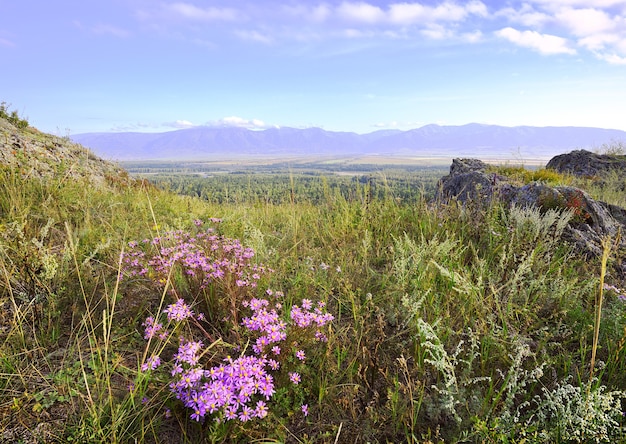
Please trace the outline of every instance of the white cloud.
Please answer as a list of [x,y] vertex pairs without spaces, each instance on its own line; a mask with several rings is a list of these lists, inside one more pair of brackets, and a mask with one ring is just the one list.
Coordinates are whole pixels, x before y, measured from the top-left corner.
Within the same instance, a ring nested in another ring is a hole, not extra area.
[[461,39],[469,43],[476,43],[481,41],[483,37],[483,33],[479,30],[473,32],[469,32],[461,34]]
[[553,20],[551,15],[536,10],[528,4],[523,4],[520,9],[517,10],[513,8],[505,8],[497,11],[495,15],[499,17],[504,17],[508,20],[513,23],[521,24],[528,27],[540,27]]
[[466,19],[469,15],[488,16],[487,8],[483,2],[478,0],[472,0],[466,3],[445,0],[436,6],[431,6],[416,2],[402,2],[390,4],[386,10],[374,4],[363,1],[344,1],[337,6],[331,7],[326,3],[322,3],[315,6],[293,5],[283,7],[282,10],[291,16],[301,17],[314,22],[328,22],[331,18],[373,25],[388,24],[405,25],[419,23],[429,23],[435,21],[457,22]]
[[452,30],[444,28],[443,26],[437,24],[433,24],[428,27],[420,31],[421,34],[431,39],[436,40],[440,40],[448,38],[453,38],[454,34]]
[[202,21],[234,21],[240,16],[236,10],[229,8],[223,8],[211,7],[201,8],[189,3],[179,2],[166,5],[166,10],[180,17],[181,18]]
[[175,120],[177,121],[164,123],[161,125],[165,127],[170,127],[180,129],[184,129],[191,128],[197,126],[191,122],[186,120]]
[[432,9],[430,16],[431,20],[442,21],[463,21],[468,15],[473,14],[481,16],[487,16],[487,11],[486,7],[482,2],[472,1],[466,5],[460,6],[454,3],[445,2]]
[[[149,22],[154,21],[161,23],[168,23],[174,21],[215,22],[228,22],[241,21],[246,18],[241,12],[233,8],[207,7],[202,8],[190,3],[183,2],[165,3],[160,3],[156,7],[156,1],[153,9],[144,8],[136,11],[136,17],[141,20]],[[159,27],[155,22],[151,25]]]
[[373,23],[382,22],[385,18],[385,14],[382,9],[364,2],[343,2],[337,9],[338,15],[343,18],[349,20],[367,23]]
[[480,16],[487,17],[489,14],[488,10],[486,6],[483,2],[475,0],[471,0],[465,7],[468,12],[472,14]]
[[325,20],[330,16],[331,12],[330,7],[325,4],[324,4],[316,6],[312,11],[311,10],[310,17],[312,20],[320,22]]
[[262,121],[258,119],[253,119],[249,120],[236,116],[230,116],[214,121],[207,122],[207,126],[218,127],[235,127],[251,129],[265,129],[271,126],[267,125]]
[[569,47],[567,39],[553,35],[544,34],[534,31],[521,31],[508,27],[495,32],[496,36],[503,38],[520,46],[532,49],[546,55],[557,54],[576,54],[576,50]]
[[619,42],[619,37],[614,34],[595,34],[578,40],[578,44],[592,51],[604,49],[607,45],[611,45],[615,44]]
[[104,24],[100,24],[93,27],[92,30],[95,34],[105,35],[110,35],[121,38],[125,38],[130,36],[130,32],[126,30],[116,27],[112,25]]
[[72,24],[82,31],[88,32],[99,35],[111,35],[120,38],[124,38],[128,37],[132,34],[126,30],[120,28],[109,24],[86,25],[79,21],[74,20]]
[[239,30],[234,32],[238,37],[244,40],[252,41],[261,43],[268,44],[272,43],[273,39],[271,36],[267,35],[255,30]]
[[418,3],[399,3],[390,5],[389,16],[392,23],[405,24],[414,23],[427,20],[428,12],[426,7]]
[[397,128],[398,126],[398,122],[394,121],[387,123],[383,122],[380,122],[372,125],[373,127],[378,128]]
[[480,16],[487,16],[488,14],[486,6],[482,2],[473,0],[466,4],[461,5],[447,1],[435,7],[430,6],[426,6],[420,3],[394,3],[389,6],[388,18],[391,23],[407,25],[407,24],[424,23],[428,23],[436,21],[448,21],[457,22],[465,20],[468,15],[472,14]]
[[143,123],[139,122],[120,125],[110,128],[110,131],[117,132],[154,132],[163,131],[163,128],[186,129],[199,126],[187,120],[177,120],[170,122],[164,122],[160,124],[152,123]]
[[358,29],[350,28],[348,28],[343,30],[343,35],[347,38],[361,38],[369,36],[371,36],[371,33],[367,33]]
[[600,53],[596,54],[598,58],[607,62],[610,64],[619,65],[626,65],[626,57],[623,57],[613,53],[611,54],[598,54]]
[[574,9],[568,8],[562,10],[555,14],[555,18],[561,23],[571,30],[574,35],[581,36],[587,36],[612,30],[615,26],[613,19],[605,12],[600,10],[588,8],[582,9]]
[[616,6],[624,6],[624,0],[530,0],[532,3],[544,5],[548,8],[555,10],[562,7],[572,7],[581,6],[591,8],[604,8]]
[[[164,0],[149,13],[139,13],[140,17],[155,22],[152,29],[165,29],[170,25],[183,27],[183,38],[215,47],[226,37],[238,38],[244,41],[275,45],[285,42],[296,45],[302,42],[309,44],[300,51],[313,51],[316,47],[316,43],[335,40],[390,40],[394,39],[417,40],[424,37],[431,40],[451,40],[459,44],[485,43],[489,40],[484,36],[493,35],[546,55],[584,53],[607,60],[616,60],[609,55],[626,56],[626,0],[525,0],[487,3],[482,0],[377,0],[317,0],[308,2],[304,0],[292,0],[274,8],[263,7],[259,4],[249,3],[245,10],[239,3],[225,0],[203,3],[198,0]],[[102,26],[99,32],[123,36],[124,30]],[[215,26],[198,27],[197,22],[215,22]],[[243,21],[255,26],[242,26]],[[215,37],[214,32],[219,32],[219,39]],[[182,33],[167,33],[178,36]]]
[[315,6],[300,4],[283,6],[282,10],[290,16],[304,19],[308,21],[319,22],[323,22],[331,17],[332,11],[331,7],[327,4],[323,3]]
[[141,123],[132,123],[125,125],[120,125],[110,128],[110,131],[115,132],[131,132],[139,130],[153,129],[158,127],[151,124]]

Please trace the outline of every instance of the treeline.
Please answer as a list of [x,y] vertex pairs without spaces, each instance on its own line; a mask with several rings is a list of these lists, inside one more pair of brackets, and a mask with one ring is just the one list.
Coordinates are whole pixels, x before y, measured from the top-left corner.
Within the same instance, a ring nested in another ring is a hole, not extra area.
[[[340,159],[335,162],[315,161],[300,161],[296,163],[288,161],[275,161],[268,163],[255,163],[184,161],[177,162],[164,160],[146,161],[121,161],[120,165],[131,174],[136,175],[161,174],[207,174],[218,173],[223,174],[227,173],[236,174],[284,174],[288,173],[308,175],[361,174],[365,172],[379,171],[380,169],[377,165],[369,163],[355,163]],[[408,173],[423,176],[427,171],[434,170],[438,172],[447,167],[447,162],[439,166],[428,166],[416,164],[388,164],[382,174],[394,176],[398,174]]]
[[307,202],[317,204],[330,201],[339,197],[348,201],[370,201],[376,199],[393,199],[408,203],[416,202],[423,197],[429,198],[434,196],[438,180],[445,174],[445,170],[425,168],[419,171],[407,172],[394,171],[387,173],[383,172],[350,176],[339,175],[295,174],[263,174],[244,172],[221,174],[205,177],[176,174],[172,175],[160,174],[148,176],[149,180],[157,186],[179,194],[197,197],[212,203],[268,203],[275,204]]

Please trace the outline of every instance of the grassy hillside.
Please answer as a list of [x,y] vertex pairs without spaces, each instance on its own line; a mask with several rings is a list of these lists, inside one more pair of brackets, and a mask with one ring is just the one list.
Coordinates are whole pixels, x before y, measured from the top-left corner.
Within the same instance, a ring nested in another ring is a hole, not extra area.
[[486,210],[431,204],[418,196],[407,202],[391,193],[372,199],[365,188],[348,197],[330,192],[314,204],[301,197],[278,204],[257,201],[219,204],[162,191],[146,183],[112,178],[95,184],[89,177],[24,175],[18,167],[4,166],[0,176],[0,442],[351,442],[626,442],[622,402],[626,388],[626,295],[609,268],[616,254],[606,242],[606,261],[579,257],[560,239],[569,214],[491,207]]

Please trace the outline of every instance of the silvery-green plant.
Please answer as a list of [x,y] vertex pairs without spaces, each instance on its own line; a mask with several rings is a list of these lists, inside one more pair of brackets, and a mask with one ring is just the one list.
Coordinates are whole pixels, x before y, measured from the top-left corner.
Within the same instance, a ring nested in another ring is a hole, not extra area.
[[620,422],[624,419],[620,400],[626,397],[626,393],[622,391],[608,391],[604,385],[597,386],[589,390],[585,387],[572,385],[568,379],[559,383],[551,390],[544,387],[541,395],[536,397],[534,401],[536,408],[533,414],[526,421],[526,425],[539,430],[539,436],[546,442],[574,442],[579,443],[596,442],[617,442],[619,437],[624,438],[623,429],[620,433]]

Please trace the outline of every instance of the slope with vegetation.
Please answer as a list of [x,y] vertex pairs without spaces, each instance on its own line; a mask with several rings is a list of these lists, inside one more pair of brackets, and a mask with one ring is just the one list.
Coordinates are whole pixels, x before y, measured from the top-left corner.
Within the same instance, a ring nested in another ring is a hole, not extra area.
[[[621,283],[610,274],[614,239],[607,240],[602,258],[581,258],[561,237],[573,214],[569,211],[505,208],[494,201],[484,208],[428,202],[419,197],[408,203],[392,194],[372,196],[364,183],[348,195],[326,191],[323,199],[286,198],[277,203],[259,201],[220,203],[179,195],[118,176],[67,175],[68,171],[89,171],[90,166],[57,154],[76,145],[1,121],[5,139],[21,141],[24,159],[42,158],[28,147],[42,147],[58,158],[53,174],[29,174],[26,167],[3,162],[0,180],[0,442],[455,442],[626,442],[622,403],[626,388],[626,297]],[[86,151],[82,159],[100,163]]]

